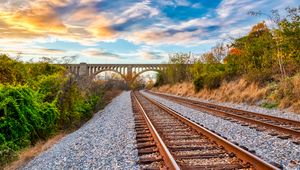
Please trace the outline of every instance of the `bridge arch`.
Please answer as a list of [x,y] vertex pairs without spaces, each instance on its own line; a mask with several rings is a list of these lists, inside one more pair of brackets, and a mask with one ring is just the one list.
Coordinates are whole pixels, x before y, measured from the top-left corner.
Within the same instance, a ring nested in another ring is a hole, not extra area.
[[114,69],[102,69],[92,74],[91,77],[93,77],[94,79],[94,77],[102,72],[109,71],[116,73],[122,77],[120,78],[123,78],[126,82],[126,76]]
[[146,69],[142,71],[139,72],[132,77],[132,82],[134,82],[137,77],[146,72],[150,71],[154,71],[159,73],[163,73],[163,71],[159,69],[155,69],[149,68],[151,69]]

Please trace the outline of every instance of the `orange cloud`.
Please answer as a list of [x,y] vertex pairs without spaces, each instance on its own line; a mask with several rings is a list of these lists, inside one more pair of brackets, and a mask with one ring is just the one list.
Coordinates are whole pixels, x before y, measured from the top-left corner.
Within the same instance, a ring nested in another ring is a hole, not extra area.
[[8,29],[14,28],[15,29],[20,29],[28,32],[29,33],[66,33],[67,29],[60,18],[57,15],[53,9],[48,5],[44,3],[42,4],[36,5],[31,8],[26,9],[22,10],[18,10],[14,12],[0,12],[0,21],[1,21],[8,25],[9,27]]
[[97,17],[97,12],[95,8],[91,7],[84,7],[86,8],[82,8],[75,11],[68,19],[69,20],[72,22],[84,23],[94,19]]
[[98,16],[96,19],[96,21],[97,22],[91,23],[90,27],[87,30],[93,35],[97,38],[100,38],[102,40],[108,40],[113,39],[117,37],[118,33],[115,31],[110,27],[111,23],[112,22],[102,16]]
[[46,0],[44,1],[53,4],[51,5],[58,6],[65,6],[71,2],[71,0]]

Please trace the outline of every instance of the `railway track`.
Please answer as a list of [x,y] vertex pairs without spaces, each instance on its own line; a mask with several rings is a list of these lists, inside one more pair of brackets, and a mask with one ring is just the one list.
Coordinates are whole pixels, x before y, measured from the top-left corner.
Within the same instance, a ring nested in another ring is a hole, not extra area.
[[132,95],[133,108],[136,125],[138,151],[140,158],[139,162],[142,169],[279,169],[274,166],[264,161],[247,151],[237,146],[199,125],[191,121],[170,109],[155,101],[137,92],[133,92]]
[[172,96],[160,93],[156,93],[147,91],[148,93],[170,100],[182,105],[197,109],[197,110],[204,111],[208,113],[222,118],[230,121],[239,123],[244,126],[249,126],[250,128],[254,128],[260,131],[267,131],[271,135],[283,139],[291,138],[292,142],[296,144],[300,144],[300,122],[293,120],[262,114],[243,110],[222,106],[210,103],[203,102],[195,100],[180,97]]

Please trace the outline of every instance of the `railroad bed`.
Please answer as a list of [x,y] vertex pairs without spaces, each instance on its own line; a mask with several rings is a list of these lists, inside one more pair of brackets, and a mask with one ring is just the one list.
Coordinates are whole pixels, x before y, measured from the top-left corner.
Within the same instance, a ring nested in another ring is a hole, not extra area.
[[247,151],[235,145],[182,116],[158,103],[144,96],[138,92],[132,93],[133,109],[135,115],[137,136],[137,144],[140,157],[140,161],[139,161],[141,168],[152,169],[166,167],[173,169],[276,169],[276,167],[266,162]]
[[190,107],[222,118],[233,122],[237,122],[245,126],[249,126],[256,129],[260,131],[265,131],[271,135],[276,136],[281,139],[285,139],[289,138],[296,144],[300,144],[300,123],[299,121],[282,118],[253,112],[232,108],[210,103],[203,102],[180,97],[173,96],[160,93],[156,93],[147,91],[149,93],[173,101],[182,105]]

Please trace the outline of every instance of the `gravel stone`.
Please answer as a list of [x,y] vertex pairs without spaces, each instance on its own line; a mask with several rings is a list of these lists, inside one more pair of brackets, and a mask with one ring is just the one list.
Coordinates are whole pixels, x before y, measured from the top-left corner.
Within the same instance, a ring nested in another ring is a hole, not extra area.
[[48,150],[42,153],[27,164],[23,169],[36,169],[40,170],[47,169],[98,169],[139,169],[138,160],[138,152],[136,148],[136,143],[135,139],[136,133],[134,127],[134,121],[130,96],[130,92],[124,92],[114,99],[110,104],[106,106],[104,110],[99,112],[88,122],[78,130],[68,135]]
[[[237,103],[225,102],[219,102],[212,100],[206,100],[193,97],[180,96],[171,94],[163,93],[161,93],[167,95],[185,98],[199,101],[204,102],[216,104],[223,106],[230,107],[243,110],[255,112],[267,115],[279,117],[293,120],[300,121],[300,114],[295,113],[291,112],[286,109],[281,110],[279,109],[272,109],[264,108],[259,106],[251,105],[245,103],[235,104]],[[158,93],[160,92],[155,92]]]
[[[208,129],[213,130],[230,141],[236,143],[249,149],[255,151],[256,155],[269,162],[274,162],[278,164],[283,166],[284,169],[300,169],[300,146],[293,143],[290,139],[284,140],[280,139],[276,137],[269,135],[265,132],[260,132],[245,126],[222,119],[218,117],[213,116],[207,113],[198,111],[165,99],[148,93],[142,92],[142,93],[151,98],[167,106],[193,121],[201,124]],[[249,110],[252,111],[257,111],[255,110]]]

